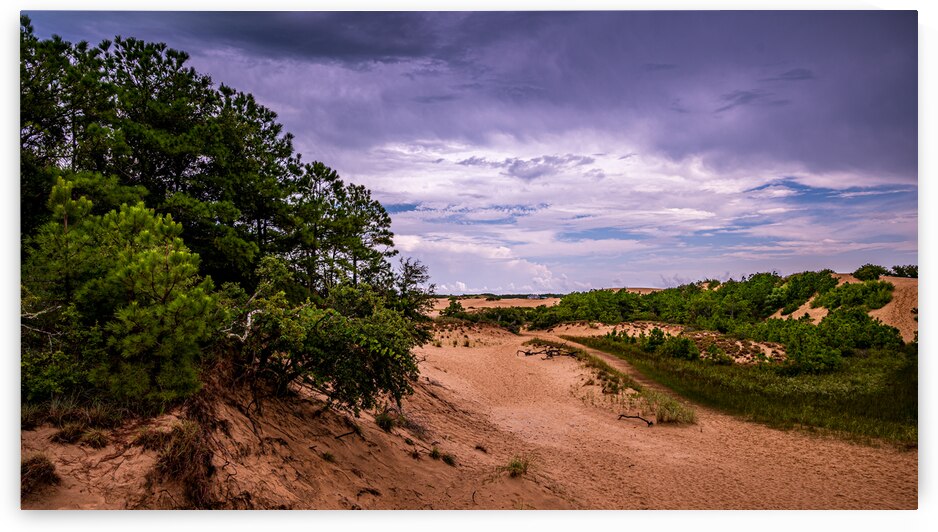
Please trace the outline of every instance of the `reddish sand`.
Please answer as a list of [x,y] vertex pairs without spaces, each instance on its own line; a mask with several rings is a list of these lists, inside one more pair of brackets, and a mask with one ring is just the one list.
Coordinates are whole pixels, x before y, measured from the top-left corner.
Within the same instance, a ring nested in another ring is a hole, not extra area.
[[[377,427],[369,413],[357,420],[362,436],[352,434],[345,416],[333,412],[317,413],[320,403],[300,397],[264,403],[263,415],[248,409],[249,397],[228,394],[217,401],[215,416],[228,421],[212,434],[215,448],[213,493],[227,508],[352,508],[469,509],[498,508],[707,509],[917,508],[918,451],[866,446],[800,432],[776,430],[697,406],[698,424],[688,426],[646,425],[636,420],[616,421],[621,408],[590,383],[592,376],[573,359],[517,355],[528,334],[518,336],[486,326],[440,330],[437,343],[419,349],[421,376],[414,395],[404,401],[404,413],[413,424],[411,429],[395,427],[389,435]],[[113,443],[103,450],[49,443],[53,428],[22,432],[23,455],[43,450],[52,459],[64,480],[23,504],[30,508],[174,508],[184,499],[180,487],[150,477],[157,453],[128,445],[140,427],[129,427],[111,434]],[[601,335],[610,327],[565,326],[537,335],[557,340],[556,334]],[[528,474],[512,479],[503,468],[515,456],[529,459]],[[433,446],[456,457],[455,468],[429,457]],[[594,352],[625,372],[635,373],[625,362]],[[175,421],[171,416],[159,420],[164,427]],[[647,386],[658,387],[635,374]]]

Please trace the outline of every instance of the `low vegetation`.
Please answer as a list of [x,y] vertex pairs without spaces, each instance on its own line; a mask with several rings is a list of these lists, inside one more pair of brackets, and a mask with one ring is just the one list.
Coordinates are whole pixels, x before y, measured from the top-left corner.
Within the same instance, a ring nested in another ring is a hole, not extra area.
[[164,479],[178,482],[182,487],[186,502],[186,507],[197,509],[210,509],[217,506],[217,501],[211,496],[210,481],[215,472],[215,467],[212,463],[213,454],[208,437],[202,427],[191,421],[184,421],[173,427],[159,453],[156,464],[156,472]]
[[891,300],[894,285],[887,282],[871,280],[860,283],[845,283],[818,296],[812,303],[812,308],[823,307],[833,310],[843,307],[860,307],[866,310],[878,309],[884,306]]
[[48,457],[41,453],[22,458],[21,464],[21,498],[25,499],[41,490],[44,487],[60,483],[60,478],[55,469],[54,464],[50,461]]
[[348,183],[321,161],[303,161],[274,113],[247,94],[214,81],[187,65],[188,55],[163,44],[118,37],[98,45],[39,38],[25,15],[20,26],[21,107],[20,190],[21,212],[21,371],[22,427],[31,428],[46,423],[62,428],[61,441],[77,442],[81,435],[68,423],[83,423],[87,429],[107,429],[131,416],[150,416],[182,404],[205,386],[206,372],[218,366],[255,396],[287,394],[300,385],[324,395],[330,406],[356,413],[410,395],[418,366],[411,349],[430,341],[428,311],[434,292],[426,267],[395,249],[390,215],[365,186]]
[[790,372],[785,364],[766,363],[749,365],[712,363],[680,357],[663,356],[661,352],[643,349],[638,342],[608,337],[563,337],[569,340],[615,355],[629,362],[645,375],[695,401],[776,426],[827,429],[866,439],[881,439],[904,445],[915,445],[917,441],[917,349],[907,346],[897,351],[878,349],[857,350],[850,357],[843,357],[836,372]]
[[530,459],[525,456],[514,456],[508,463],[507,465],[499,468],[500,470],[508,473],[510,477],[515,478],[527,474],[530,464]]
[[628,394],[629,403],[635,403],[637,408],[655,416],[658,423],[691,424],[696,423],[696,412],[690,407],[679,402],[669,395],[653,390],[643,386],[628,375],[616,369],[600,358],[581,349],[552,341],[536,338],[525,343],[525,345],[541,345],[565,348],[573,352],[578,360],[586,367],[592,370],[600,383],[604,394]]

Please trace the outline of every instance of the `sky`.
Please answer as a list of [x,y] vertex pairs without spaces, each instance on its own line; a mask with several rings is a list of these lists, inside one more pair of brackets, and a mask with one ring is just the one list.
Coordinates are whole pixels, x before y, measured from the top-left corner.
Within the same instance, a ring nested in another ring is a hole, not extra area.
[[915,12],[655,12],[263,13],[187,12],[28,12],[38,35],[95,42],[121,35],[162,42],[191,54],[191,65],[212,79],[250,93],[278,115],[305,161],[319,160],[337,170],[344,180],[366,185],[391,213],[397,249],[426,263],[439,293],[544,293],[626,286],[664,287],[707,278],[724,279],[762,271],[788,273],[826,268],[848,272],[869,261],[887,266],[918,263],[918,95],[917,16]]

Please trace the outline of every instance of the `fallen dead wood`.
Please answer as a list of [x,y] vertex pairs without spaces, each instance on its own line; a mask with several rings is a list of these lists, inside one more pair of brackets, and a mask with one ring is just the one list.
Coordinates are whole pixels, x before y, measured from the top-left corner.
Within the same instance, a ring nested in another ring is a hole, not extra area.
[[624,418],[640,419],[641,420],[645,422],[646,422],[649,427],[653,425],[653,422],[646,419],[640,416],[634,415],[632,415],[620,414],[618,418],[620,420]]
[[543,360],[549,359],[558,356],[565,356],[576,357],[576,353],[572,350],[551,346],[546,346],[541,349],[519,350],[517,351],[516,356],[519,354],[524,354],[524,356],[544,355]]

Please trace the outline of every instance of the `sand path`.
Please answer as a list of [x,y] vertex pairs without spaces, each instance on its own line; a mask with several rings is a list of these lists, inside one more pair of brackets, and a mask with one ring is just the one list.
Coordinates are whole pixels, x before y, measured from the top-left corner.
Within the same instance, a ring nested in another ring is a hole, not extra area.
[[[799,432],[776,430],[697,406],[698,424],[684,427],[657,425],[650,428],[637,421],[616,421],[617,409],[583,386],[589,376],[576,361],[565,357],[550,360],[515,355],[521,343],[535,335],[515,336],[478,330],[467,333],[472,347],[426,347],[421,350],[423,375],[440,383],[448,398],[491,428],[484,433],[459,435],[459,426],[449,427],[452,439],[473,438],[496,447],[509,445],[531,457],[532,469],[578,507],[614,509],[911,509],[917,507],[917,452],[866,446]],[[566,327],[551,333],[537,333],[540,337],[559,340],[556,334],[601,334],[605,329]],[[618,368],[635,375],[634,369],[619,359],[591,350]]]

